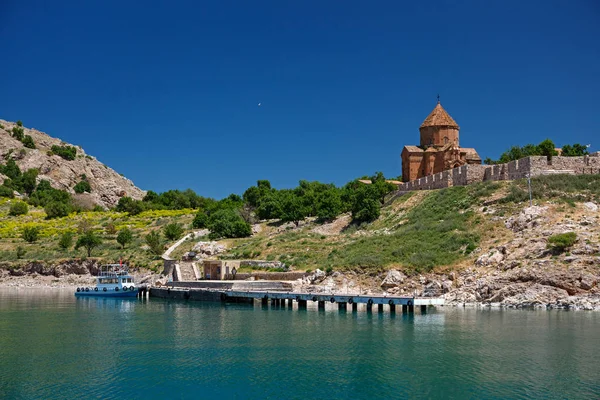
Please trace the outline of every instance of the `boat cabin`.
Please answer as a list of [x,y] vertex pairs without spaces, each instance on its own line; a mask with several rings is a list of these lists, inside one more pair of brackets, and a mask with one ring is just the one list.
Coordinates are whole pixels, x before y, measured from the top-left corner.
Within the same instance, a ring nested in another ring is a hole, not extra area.
[[134,278],[129,274],[127,266],[119,264],[110,264],[108,265],[101,266],[97,279],[97,287],[102,291],[105,287],[107,290],[112,289],[117,291],[120,290],[135,290]]

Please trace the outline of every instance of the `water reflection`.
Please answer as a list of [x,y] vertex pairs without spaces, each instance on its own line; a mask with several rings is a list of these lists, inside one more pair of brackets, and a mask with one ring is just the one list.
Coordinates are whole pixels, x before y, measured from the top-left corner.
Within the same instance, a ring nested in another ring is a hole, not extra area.
[[92,297],[76,297],[76,307],[80,309],[88,309],[92,308],[99,309],[106,309],[115,310],[119,312],[134,312],[136,305],[142,300],[135,298],[114,298]]
[[600,398],[600,371],[596,366],[600,317],[597,313],[542,311],[447,309],[410,314],[358,310],[339,311],[336,304],[321,311],[310,303],[308,309],[239,304],[214,304],[157,300],[94,298],[75,298],[72,291],[0,290],[0,398],[62,398],[73,397],[122,398],[126,397],[187,398],[207,397],[260,399],[265,398],[509,398]]

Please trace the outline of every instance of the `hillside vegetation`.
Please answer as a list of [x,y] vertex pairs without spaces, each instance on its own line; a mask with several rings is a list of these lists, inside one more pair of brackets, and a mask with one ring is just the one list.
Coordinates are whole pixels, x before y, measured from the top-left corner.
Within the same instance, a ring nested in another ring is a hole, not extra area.
[[[355,270],[379,272],[391,268],[399,268],[408,273],[447,269],[473,260],[475,249],[492,247],[511,237],[511,231],[504,226],[504,221],[524,207],[529,199],[526,181],[481,183],[466,187],[456,187],[433,191],[413,192],[397,197],[381,208],[379,217],[371,222],[353,221],[350,211],[330,221],[309,217],[297,221],[285,222],[277,218],[254,224],[255,235],[243,238],[223,238],[219,241],[228,249],[220,257],[226,259],[278,260],[297,270]],[[77,238],[87,231],[94,231],[101,239],[101,244],[93,250],[91,256],[112,262],[121,258],[133,265],[158,270],[161,264],[158,254],[168,245],[184,234],[193,230],[193,223],[201,209],[159,210],[146,210],[133,215],[127,212],[111,211],[80,212],[49,220],[42,208],[31,206],[25,215],[9,215],[18,199],[0,198],[0,260],[9,262],[14,266],[37,260],[51,262],[72,258],[87,258],[85,248],[74,249]],[[574,210],[577,202],[600,201],[600,175],[568,176],[555,175],[532,179],[533,197],[536,203],[553,203],[558,211],[568,214]],[[160,249],[153,252],[145,239],[149,232],[160,232]],[[116,240],[118,233],[126,228],[132,232],[132,240],[123,247]],[[23,232],[26,227],[35,227],[40,233],[32,243],[25,240]],[[184,228],[169,240],[165,235],[165,226],[176,224]],[[206,237],[184,243],[173,255],[178,256],[191,249],[197,240],[210,240]],[[63,249],[59,243],[66,231],[73,235],[72,244]],[[492,215],[488,209],[492,204],[495,209]]]

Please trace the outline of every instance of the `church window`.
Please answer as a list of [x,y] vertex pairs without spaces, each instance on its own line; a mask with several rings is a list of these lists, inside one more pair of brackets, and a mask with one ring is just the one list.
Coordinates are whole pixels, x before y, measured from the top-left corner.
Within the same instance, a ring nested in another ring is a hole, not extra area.
[[449,142],[449,138],[448,137],[444,137],[444,144],[448,144]]

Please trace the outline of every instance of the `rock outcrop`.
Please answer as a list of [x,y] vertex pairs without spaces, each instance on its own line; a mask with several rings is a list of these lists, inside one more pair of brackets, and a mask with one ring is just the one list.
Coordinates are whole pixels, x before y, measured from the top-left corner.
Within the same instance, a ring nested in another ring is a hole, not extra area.
[[[76,201],[86,205],[99,205],[105,207],[112,207],[116,205],[121,197],[126,196],[136,199],[142,199],[146,193],[135,186],[131,181],[100,162],[94,157],[86,154],[80,146],[74,146],[77,150],[77,157],[73,160],[66,160],[57,155],[53,155],[50,151],[53,145],[61,146],[70,145],[35,129],[23,128],[24,134],[31,136],[37,149],[28,149],[18,140],[10,135],[15,123],[0,119],[0,125],[4,126],[0,130],[0,163],[5,163],[10,158],[14,159],[22,172],[35,167],[39,170],[38,181],[42,179],[49,181],[54,188],[64,190],[74,194],[74,186],[81,181],[81,176],[85,175],[92,189],[90,193],[75,195]],[[4,181],[5,177],[0,175],[0,181]]]

